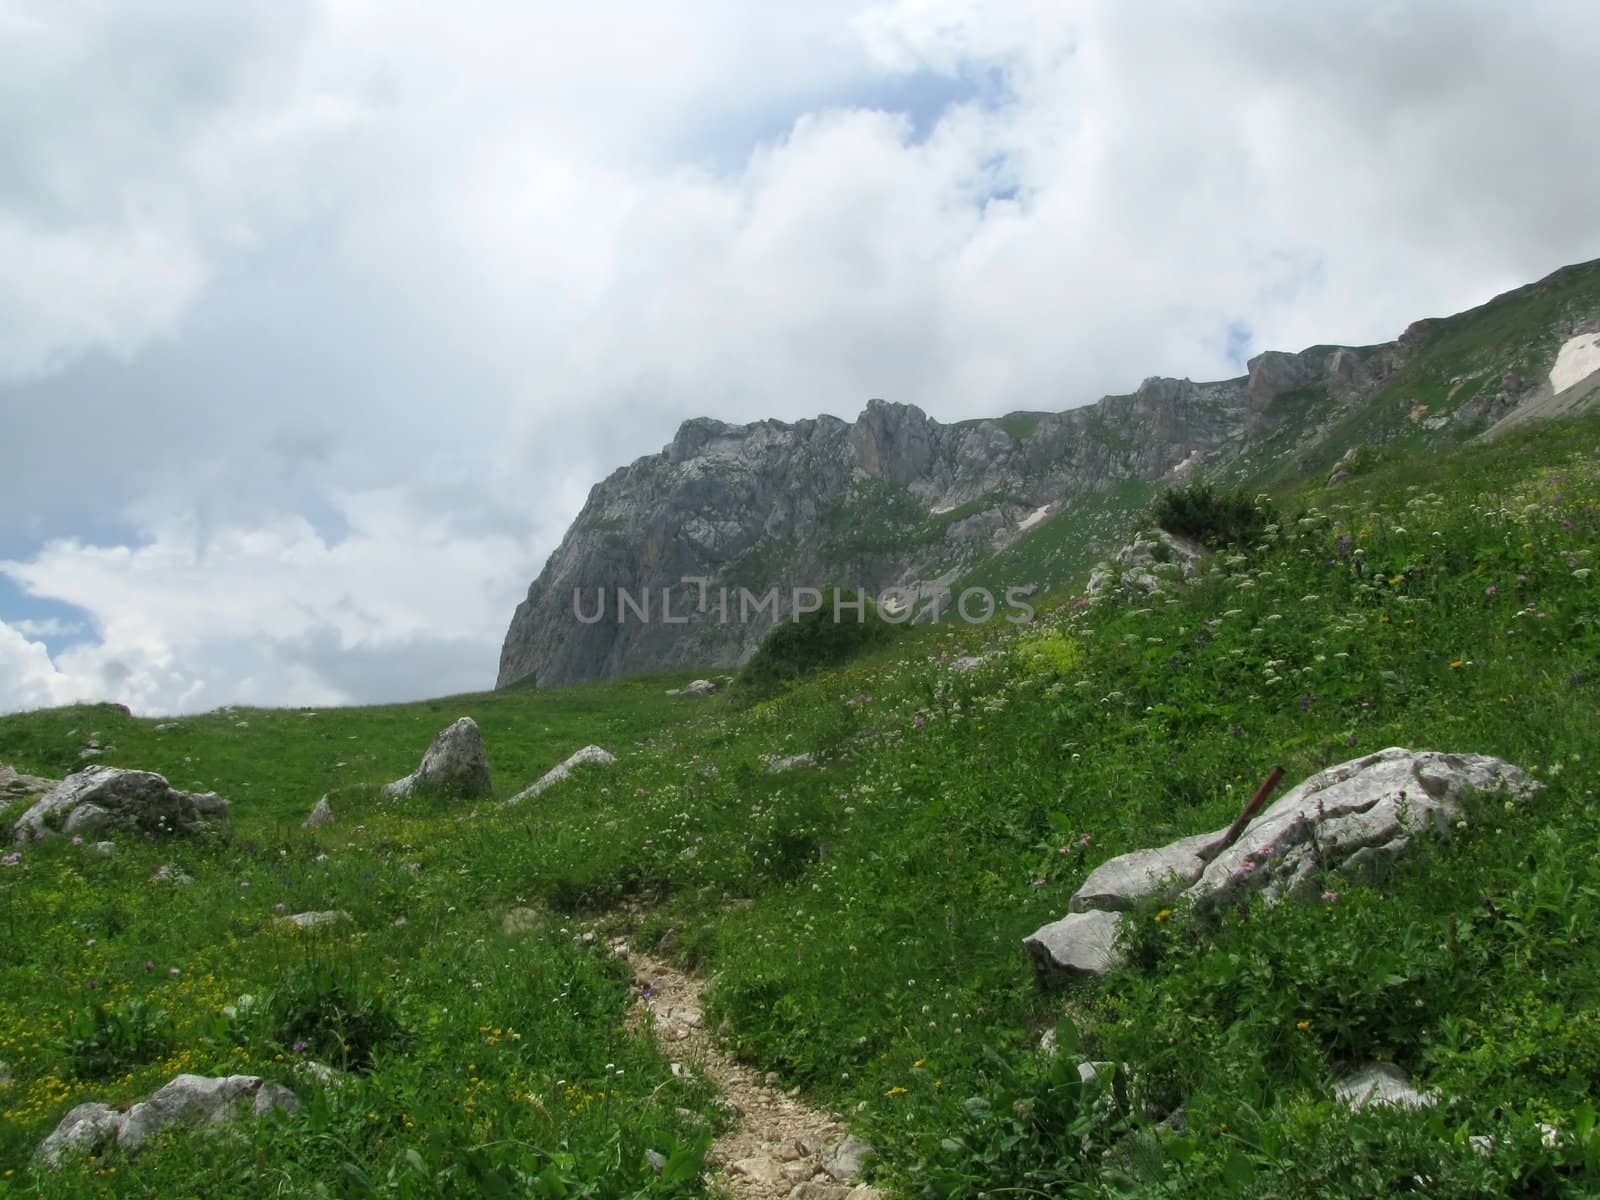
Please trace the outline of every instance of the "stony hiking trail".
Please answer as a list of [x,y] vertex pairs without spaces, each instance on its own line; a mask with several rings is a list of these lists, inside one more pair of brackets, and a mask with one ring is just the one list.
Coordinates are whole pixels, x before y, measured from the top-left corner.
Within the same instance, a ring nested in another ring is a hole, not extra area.
[[636,998],[631,1020],[640,1028],[647,1023],[675,1067],[700,1072],[719,1088],[737,1123],[714,1141],[708,1160],[710,1182],[719,1193],[734,1200],[882,1200],[882,1192],[854,1181],[870,1148],[846,1132],[841,1116],[816,1109],[776,1085],[776,1078],[739,1063],[719,1047],[703,1021],[702,982],[666,962],[635,949],[623,937],[610,941],[610,947],[634,972]]

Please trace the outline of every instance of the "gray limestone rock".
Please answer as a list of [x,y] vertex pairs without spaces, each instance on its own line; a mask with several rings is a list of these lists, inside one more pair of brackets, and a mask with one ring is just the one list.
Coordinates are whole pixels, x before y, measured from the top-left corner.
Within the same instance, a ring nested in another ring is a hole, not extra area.
[[440,733],[429,747],[416,771],[384,787],[385,795],[399,797],[418,792],[441,792],[462,798],[475,799],[491,795],[492,786],[486,752],[477,724],[469,717],[462,717]]
[[578,751],[549,771],[538,780],[510,798],[506,803],[515,804],[535,797],[552,786],[568,778],[576,767],[584,765],[608,766],[616,762],[615,756],[597,745],[589,745]]
[[172,788],[164,777],[150,772],[93,766],[67,777],[32,805],[15,824],[14,839],[21,844],[60,834],[84,836],[120,831],[155,836],[192,835],[227,822],[227,804],[213,793],[191,793]]

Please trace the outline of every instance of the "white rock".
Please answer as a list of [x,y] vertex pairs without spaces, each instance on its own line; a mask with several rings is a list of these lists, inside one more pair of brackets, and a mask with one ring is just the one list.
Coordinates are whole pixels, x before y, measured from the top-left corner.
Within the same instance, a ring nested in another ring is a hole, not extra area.
[[1120,962],[1115,946],[1117,935],[1124,917],[1119,912],[1091,911],[1069,914],[1060,920],[1043,926],[1024,940],[1024,946],[1038,969],[1046,975],[1104,975]]
[[589,745],[578,751],[549,771],[537,781],[510,798],[506,803],[515,804],[537,796],[550,787],[568,778],[576,767],[590,764],[600,766],[615,764],[616,757],[597,745]]
[[348,912],[341,910],[327,910],[323,911],[308,911],[277,918],[280,923],[303,929],[310,929],[347,923],[353,920]]
[[1093,870],[1069,901],[1069,909],[1074,912],[1093,910],[1127,911],[1154,897],[1171,898],[1182,892],[1199,879],[1207,864],[1198,853],[1217,838],[1214,833],[1188,837],[1159,848],[1139,850],[1110,859]]
[[385,786],[384,794],[400,798],[418,791],[442,791],[464,798],[486,797],[493,792],[486,753],[479,729],[471,717],[462,717],[440,733],[429,747],[416,772]]
[[1389,1063],[1371,1063],[1334,1085],[1334,1096],[1354,1111],[1360,1111],[1368,1107],[1396,1107],[1410,1109],[1433,1107],[1438,1101],[1435,1095],[1419,1092],[1411,1086],[1409,1078],[1403,1070]]
[[97,1153],[116,1139],[124,1124],[125,1116],[104,1103],[88,1102],[71,1109],[38,1147],[37,1155],[53,1168],[60,1167],[62,1156],[68,1152],[90,1154]]
[[333,823],[335,818],[327,795],[323,795],[316,803],[304,821],[302,827],[308,829],[319,828]]
[[117,1135],[118,1146],[127,1151],[137,1150],[142,1143],[170,1125],[181,1121],[193,1125],[217,1124],[236,1118],[244,1100],[250,1100],[252,1114],[260,1115],[277,1107],[293,1113],[298,1107],[298,1101],[291,1091],[275,1084],[264,1084],[259,1076],[241,1075],[214,1078],[182,1073],[129,1110]]
[[114,830],[156,835],[194,834],[227,818],[227,804],[213,793],[189,793],[171,787],[166,779],[156,773],[94,765],[69,776],[34,803],[14,825],[14,839],[21,844],[61,834],[84,836]]

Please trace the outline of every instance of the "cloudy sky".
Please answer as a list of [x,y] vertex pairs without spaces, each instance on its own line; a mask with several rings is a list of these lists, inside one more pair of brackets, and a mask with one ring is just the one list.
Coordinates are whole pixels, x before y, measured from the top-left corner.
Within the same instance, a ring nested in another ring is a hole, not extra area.
[[942,419],[1077,405],[1155,374],[1225,378],[1259,349],[1390,339],[1415,317],[1453,312],[1566,263],[1599,256],[1600,25],[1586,3],[1169,3],[1003,0],[552,2],[468,0],[445,6],[363,0],[0,0],[0,711],[106,698],[154,715],[242,703],[322,705],[427,696],[490,687],[509,614],[596,479],[665,443],[685,417],[854,416],[872,395],[915,403]]

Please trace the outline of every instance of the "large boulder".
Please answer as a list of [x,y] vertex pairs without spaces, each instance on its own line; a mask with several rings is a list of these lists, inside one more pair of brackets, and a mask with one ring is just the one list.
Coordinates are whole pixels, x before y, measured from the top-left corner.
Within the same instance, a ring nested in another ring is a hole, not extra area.
[[438,735],[428,749],[416,771],[384,787],[385,795],[401,797],[420,791],[444,792],[464,798],[473,799],[490,796],[492,787],[485,748],[477,724],[469,717],[462,717]]
[[31,806],[15,824],[14,839],[21,844],[60,834],[88,836],[120,831],[153,835],[191,835],[227,821],[227,804],[214,793],[189,793],[172,787],[164,777],[156,773],[95,765],[67,777]]
[[0,807],[13,800],[24,799],[32,800],[48,792],[57,786],[58,781],[21,773],[6,765],[0,763]]
[[114,1142],[123,1151],[136,1152],[147,1140],[173,1124],[212,1125],[235,1119],[247,1111],[257,1117],[277,1109],[293,1114],[299,1108],[299,1101],[291,1090],[249,1074],[215,1078],[181,1073],[140,1103],[135,1103],[125,1113],[97,1101],[74,1107],[38,1147],[37,1155],[53,1168],[59,1167],[66,1152],[97,1154]]
[[1233,844],[1221,849],[1226,830],[1184,838],[1159,848],[1139,850],[1110,859],[1093,870],[1070,900],[1068,916],[1044,926],[1024,940],[1025,948],[1044,976],[1103,975],[1121,960],[1115,944],[1124,913],[1151,903],[1182,900],[1197,905],[1216,905],[1261,888],[1268,901],[1316,895],[1325,871],[1356,879],[1369,877],[1403,854],[1417,836],[1446,836],[1465,815],[1460,800],[1470,792],[1503,792],[1515,798],[1526,798],[1539,786],[1520,768],[1490,756],[1418,751],[1395,747],[1343,763],[1309,777],[1258,816]]
[[538,780],[509,799],[507,803],[514,804],[537,796],[553,785],[568,778],[576,767],[588,764],[604,766],[614,764],[617,760],[611,753],[596,745],[589,745],[578,751],[549,771]]

